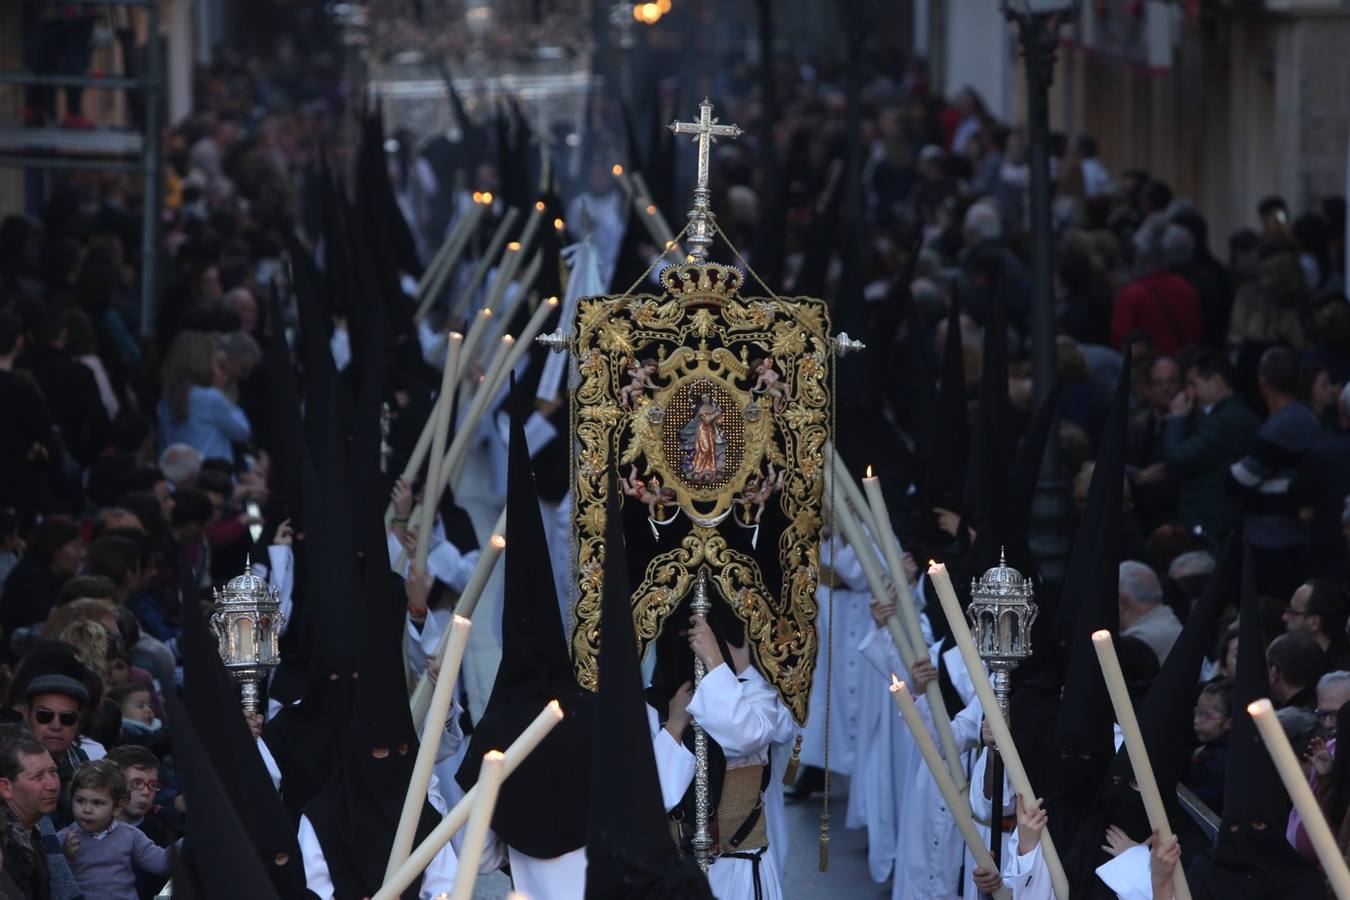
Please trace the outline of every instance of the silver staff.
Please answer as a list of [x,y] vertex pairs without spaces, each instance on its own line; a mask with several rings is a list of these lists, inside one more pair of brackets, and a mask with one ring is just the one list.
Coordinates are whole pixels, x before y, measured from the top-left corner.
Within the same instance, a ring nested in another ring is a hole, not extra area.
[[[694,787],[695,791],[695,832],[691,842],[696,860],[705,874],[708,870],[713,843],[710,828],[710,809],[707,736],[696,719],[693,723],[696,764]],[[693,613],[705,617],[712,610],[707,587],[708,570],[705,566],[700,570],[691,607]],[[694,664],[694,685],[696,690],[706,673],[705,665],[696,654]]]

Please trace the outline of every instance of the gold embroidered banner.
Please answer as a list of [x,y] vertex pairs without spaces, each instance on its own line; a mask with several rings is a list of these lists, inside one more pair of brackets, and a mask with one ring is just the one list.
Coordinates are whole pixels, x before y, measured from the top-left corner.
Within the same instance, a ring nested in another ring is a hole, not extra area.
[[833,436],[832,374],[835,349],[826,304],[811,298],[740,298],[742,275],[738,269],[713,263],[692,263],[668,268],[662,274],[663,295],[592,296],[579,302],[574,334],[579,383],[572,395],[572,426],[577,445],[575,538],[578,590],[572,648],[580,684],[595,689],[608,474],[616,466],[626,507],[639,503],[641,527],[627,529],[630,563],[642,576],[631,600],[641,654],[691,590],[700,568],[707,567],[717,595],[743,623],[758,667],[801,723],[805,722],[817,646],[816,619],[824,444]]

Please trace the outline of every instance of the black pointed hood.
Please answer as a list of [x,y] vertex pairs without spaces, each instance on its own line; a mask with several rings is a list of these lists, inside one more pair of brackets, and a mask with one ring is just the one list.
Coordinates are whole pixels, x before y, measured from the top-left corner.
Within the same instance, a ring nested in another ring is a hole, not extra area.
[[[505,580],[502,619],[502,658],[487,706],[473,733],[465,759],[455,778],[466,791],[476,782],[483,755],[490,750],[505,750],[551,700],[558,699],[566,716],[502,786],[491,827],[506,844],[532,857],[553,858],[581,847],[585,840],[595,696],[577,684],[563,628],[523,423],[531,401],[513,381],[509,456]],[[565,810],[566,816],[540,816],[540,809]]]
[[[341,737],[340,761],[333,776],[305,810],[319,838],[339,896],[370,896],[383,884],[385,870],[417,752],[418,736],[410,711],[403,657],[405,599],[400,580],[389,571],[380,500],[386,495],[386,480],[379,472],[379,401],[382,394],[381,363],[373,355],[364,365],[352,447],[352,470],[360,475],[353,482],[353,507],[361,511],[357,525],[362,558],[359,607],[355,620],[361,639],[358,650],[353,710]],[[419,842],[433,829],[439,817],[425,801],[416,835]],[[377,296],[371,298],[372,342],[379,343],[383,309]],[[417,897],[415,884],[405,891],[406,897]]]
[[[1270,696],[1269,677],[1257,590],[1253,581],[1250,549],[1244,548],[1237,662],[1231,708],[1232,716],[1224,802],[1224,816],[1218,846],[1218,860],[1229,865],[1250,866],[1263,860],[1272,861],[1283,859],[1290,848],[1284,838],[1284,824],[1291,804],[1272,761],[1247,710],[1249,703]],[[1254,827],[1253,823],[1263,823],[1267,828]]]
[[366,222],[384,244],[383,250],[388,254],[388,262],[397,270],[416,278],[422,276],[423,268],[417,253],[415,239],[398,206],[389,177],[381,103],[377,101],[373,109],[365,116],[357,159],[357,208],[367,217]]
[[1065,580],[1054,649],[1067,668],[1061,704],[1055,727],[1056,777],[1048,807],[1057,811],[1055,839],[1067,848],[1071,843],[1077,816],[1099,789],[1115,754],[1112,706],[1090,636],[1098,630],[1107,630],[1114,636],[1119,634],[1118,585],[1120,524],[1124,474],[1123,457],[1124,433],[1129,405],[1129,354],[1128,349],[1091,482],[1085,511],[1077,529]]
[[937,423],[926,467],[925,491],[927,507],[939,507],[958,512],[962,511],[970,443],[963,347],[961,336],[959,300],[953,296],[949,311],[936,414]]
[[1213,898],[1241,897],[1250,898],[1322,897],[1324,881],[1316,867],[1302,859],[1286,840],[1285,833],[1291,803],[1253,720],[1247,712],[1247,705],[1270,694],[1265,642],[1249,550],[1244,546],[1237,660],[1231,708],[1232,723],[1230,732],[1223,814],[1215,851],[1196,857],[1186,871],[1196,897]]
[[617,480],[611,472],[607,508],[604,574],[598,671],[599,687],[591,768],[591,788],[585,897],[589,900],[624,900],[631,897],[658,898],[712,898],[707,879],[690,857],[682,857],[672,841],[666,817],[648,722],[630,602],[630,583]]
[[274,531],[275,525],[289,517],[295,530],[303,530],[303,524],[299,506],[301,455],[304,451],[299,383],[284,332],[282,309],[277,287],[274,281],[269,288],[270,316],[264,359],[267,381],[269,432],[273,439],[270,451],[267,515],[268,529]]
[[246,835],[251,839],[257,859],[279,895],[288,898],[304,897],[306,881],[296,831],[297,823],[287,811],[272,782],[241,711],[238,690],[220,658],[216,638],[210,633],[201,604],[190,600],[183,604],[182,617],[183,630],[179,644],[183,662],[185,711],[226,796],[236,798],[238,815]]
[[187,875],[194,896],[209,900],[246,897],[262,900],[280,900],[280,895],[260,863],[249,835],[225,787],[219,778],[183,704],[171,690],[163,695],[173,737],[175,766],[184,781],[184,794],[192,799],[193,814],[188,817],[186,850],[179,871]]

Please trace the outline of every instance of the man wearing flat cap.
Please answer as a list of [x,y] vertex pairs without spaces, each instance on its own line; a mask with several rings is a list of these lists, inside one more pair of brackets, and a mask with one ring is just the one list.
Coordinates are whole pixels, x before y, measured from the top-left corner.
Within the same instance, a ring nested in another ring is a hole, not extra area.
[[69,783],[74,771],[92,756],[78,739],[82,711],[89,701],[88,691],[82,683],[66,675],[50,674],[36,677],[29,684],[25,693],[27,701],[26,723],[32,734],[47,749],[56,765],[61,783],[60,801],[51,818],[58,829],[71,821]]

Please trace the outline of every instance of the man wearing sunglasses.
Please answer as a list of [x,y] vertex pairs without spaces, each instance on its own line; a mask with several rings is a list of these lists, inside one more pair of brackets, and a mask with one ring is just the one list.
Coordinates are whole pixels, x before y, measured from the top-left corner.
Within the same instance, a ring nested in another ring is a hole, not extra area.
[[89,698],[86,688],[78,681],[65,675],[43,675],[33,679],[26,691],[27,703],[26,722],[34,737],[47,748],[57,767],[61,783],[61,800],[52,816],[54,825],[59,829],[72,821],[68,785],[73,772],[82,763],[90,759],[91,755],[78,741],[81,713]]

